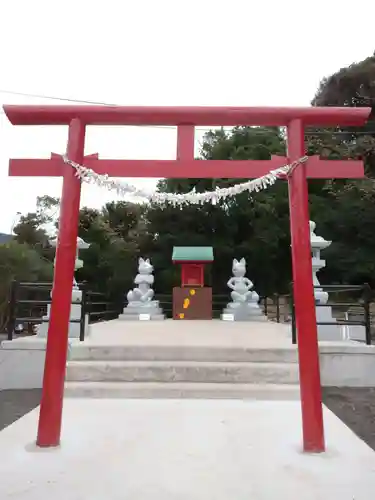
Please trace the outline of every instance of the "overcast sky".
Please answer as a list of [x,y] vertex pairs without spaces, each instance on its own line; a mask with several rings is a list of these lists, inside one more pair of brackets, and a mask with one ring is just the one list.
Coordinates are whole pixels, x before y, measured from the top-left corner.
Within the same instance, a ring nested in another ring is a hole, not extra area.
[[[340,0],[317,0],[308,3],[295,0],[270,0],[262,2],[246,0],[108,0],[101,2],[78,0],[10,0],[0,2],[0,29],[1,55],[0,90],[20,92],[129,105],[182,105],[261,106],[265,105],[296,106],[309,105],[321,78],[342,67],[371,55],[375,49],[374,26],[375,3],[364,0],[355,2],[355,13]],[[61,179],[25,178],[7,178],[9,157],[48,157],[51,151],[61,153],[65,151],[67,131],[65,127],[13,127],[0,113],[0,231],[9,232],[18,211],[23,213],[34,209],[36,196],[46,194],[59,197],[61,190]],[[176,135],[174,129],[90,127],[87,135],[86,153],[99,152],[103,158],[147,158],[174,159]],[[98,207],[114,196],[94,187],[85,185],[83,189],[82,205]],[[54,104],[47,99],[21,97],[0,92],[0,103]],[[153,190],[156,180],[145,179],[131,182]]]

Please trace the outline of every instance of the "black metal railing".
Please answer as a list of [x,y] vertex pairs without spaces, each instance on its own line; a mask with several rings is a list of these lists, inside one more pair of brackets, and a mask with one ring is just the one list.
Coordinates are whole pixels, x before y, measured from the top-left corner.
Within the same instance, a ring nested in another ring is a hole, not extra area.
[[87,314],[89,314],[90,323],[96,323],[102,321],[106,321],[116,319],[122,311],[123,305],[123,300],[114,300],[108,297],[108,295],[103,292],[86,290],[86,293],[82,295],[85,299],[85,303]]
[[[35,333],[35,325],[50,321],[46,316],[48,306],[51,302],[52,282],[21,282],[13,281],[9,292],[7,331],[8,340],[12,340],[18,325],[22,324],[26,325],[28,333]],[[316,325],[337,325],[356,325],[364,327],[366,344],[371,345],[371,310],[372,292],[368,284],[362,285],[319,285],[314,288],[330,291],[330,296],[346,292],[350,294],[351,302],[330,302],[326,304],[316,304],[317,307],[331,307],[337,310],[347,312],[353,307],[362,309],[361,315],[364,319],[337,319],[333,322],[318,321]],[[82,292],[81,311],[80,318],[70,320],[71,323],[80,323],[80,340],[84,340],[87,317],[89,324],[116,319],[121,312],[124,305],[124,298],[116,301],[103,292],[89,290],[87,283],[82,283],[78,285]],[[297,332],[293,294],[285,295],[261,296],[259,302],[265,315],[279,323],[291,320],[293,344],[297,343]],[[228,294],[213,294],[213,318],[219,318],[230,299]],[[156,294],[155,299],[159,301],[165,315],[170,318],[173,316],[172,294]],[[353,295],[360,293],[360,299],[353,303]]]
[[[322,321],[317,321],[317,326],[362,326],[365,330],[365,341],[368,346],[372,344],[370,305],[372,301],[372,290],[367,283],[362,285],[322,285],[314,286],[314,289],[320,289],[324,291],[328,291],[336,295],[348,292],[351,302],[345,302],[337,301],[324,304],[316,303],[317,308],[331,307],[337,313],[343,312],[347,315],[351,308],[359,308],[362,310],[360,315],[364,318],[356,320],[335,318],[335,321],[328,322]],[[293,344],[297,344],[297,331],[295,315],[295,306],[293,297],[291,294],[292,328],[292,340]],[[353,296],[360,294],[357,302],[353,302]]]
[[[50,321],[47,315],[48,305],[52,302],[51,298],[52,282],[21,282],[13,281],[10,289],[8,307],[7,335],[9,340],[13,339],[17,326],[23,325],[23,331],[27,330],[27,334],[35,334],[35,326]],[[124,299],[116,301],[110,298],[103,292],[89,290],[86,282],[78,284],[82,294],[80,319],[70,319],[70,323],[80,323],[80,340],[83,341],[85,336],[85,327],[88,319],[89,324],[116,319],[121,312],[124,305]],[[275,295],[271,297],[261,297],[259,301],[266,315],[272,315],[272,319],[281,322],[281,316],[280,295]],[[213,294],[213,318],[219,318],[230,299],[228,294]],[[155,299],[159,301],[165,315],[170,318],[173,316],[172,294],[156,294]]]
[[264,296],[260,297],[259,305],[263,307],[264,314],[271,320],[274,320],[278,323],[285,323],[291,321],[291,306],[290,295],[284,294],[274,294],[270,296]]
[[[22,282],[12,281],[9,294],[8,307],[7,336],[8,340],[12,340],[15,332],[19,325],[24,325],[29,334],[35,334],[35,326],[49,321],[47,316],[48,305],[52,303],[51,297],[52,283],[48,282]],[[78,285],[82,293],[80,317],[76,319],[70,319],[70,323],[79,323],[80,327],[80,340],[84,341],[86,324],[91,324],[101,321],[105,321],[117,318],[121,310],[122,304],[112,299],[106,294],[102,292],[89,290],[87,283],[82,283]],[[77,302],[72,302],[72,304],[77,304]]]
[[[260,303],[263,305],[264,313],[267,317],[269,313],[269,305],[268,297],[261,297],[260,299]],[[278,324],[280,321],[280,305],[279,296],[277,296],[276,299],[276,318]]]

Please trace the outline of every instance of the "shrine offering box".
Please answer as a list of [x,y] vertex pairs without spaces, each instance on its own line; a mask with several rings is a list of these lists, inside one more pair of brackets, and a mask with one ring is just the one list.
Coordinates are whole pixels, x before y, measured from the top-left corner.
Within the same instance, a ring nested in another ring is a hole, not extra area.
[[191,287],[173,287],[173,319],[180,320],[193,320],[212,319],[212,288],[208,287],[193,288]]
[[212,319],[212,287],[204,287],[204,266],[208,263],[213,262],[213,247],[174,247],[172,258],[173,263],[181,265],[181,287],[173,287],[173,319]]

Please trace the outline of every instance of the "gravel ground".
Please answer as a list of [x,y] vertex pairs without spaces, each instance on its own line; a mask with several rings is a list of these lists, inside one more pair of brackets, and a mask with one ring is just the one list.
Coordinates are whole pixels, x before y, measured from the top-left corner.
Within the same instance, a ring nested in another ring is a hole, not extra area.
[[375,388],[341,388],[331,387],[329,388],[323,388],[323,400],[326,406],[332,411],[358,436],[364,441],[375,451]]
[[[375,388],[340,388],[333,387],[329,388],[323,388],[323,400],[326,406],[332,411],[350,428],[373,449],[375,450]],[[34,390],[8,390],[0,391],[0,431],[39,405],[42,390],[36,389]]]
[[14,422],[39,405],[41,394],[41,389],[32,389],[30,390],[6,390],[0,391],[0,431]]

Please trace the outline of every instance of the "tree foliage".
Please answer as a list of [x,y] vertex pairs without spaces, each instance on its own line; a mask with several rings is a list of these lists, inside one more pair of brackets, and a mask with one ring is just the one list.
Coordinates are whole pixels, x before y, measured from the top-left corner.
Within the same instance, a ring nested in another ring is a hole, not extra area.
[[114,295],[124,294],[127,288],[131,286],[134,272],[133,268],[135,260],[139,253],[139,246],[144,228],[143,214],[144,210],[142,206],[125,202],[112,202],[105,205],[102,210],[94,210],[86,207],[80,210],[79,234],[91,247],[85,251],[83,256],[85,263],[84,267],[77,272],[78,279],[87,281],[91,288],[109,292]]
[[39,252],[26,244],[15,241],[11,242],[0,246],[0,332],[4,331],[8,318],[8,303],[11,284],[13,280],[34,282],[39,281],[51,281],[53,273],[52,264],[38,253]]
[[346,180],[326,183],[326,191],[328,195],[329,209],[323,210],[313,206],[312,210],[317,213],[316,217],[321,232],[333,241],[332,246],[324,252],[328,264],[324,272],[325,278],[331,282],[340,282],[359,283],[366,281],[375,287],[375,278],[373,257],[375,249],[375,241],[371,229],[375,215],[374,204],[375,150],[375,54],[362,61],[341,69],[330,76],[323,79],[312,102],[316,106],[343,106],[368,107],[372,109],[369,119],[364,127],[342,127],[335,130],[326,130],[323,135],[314,137],[315,146],[327,156],[339,158],[360,158],[364,160],[367,179],[359,180]]

